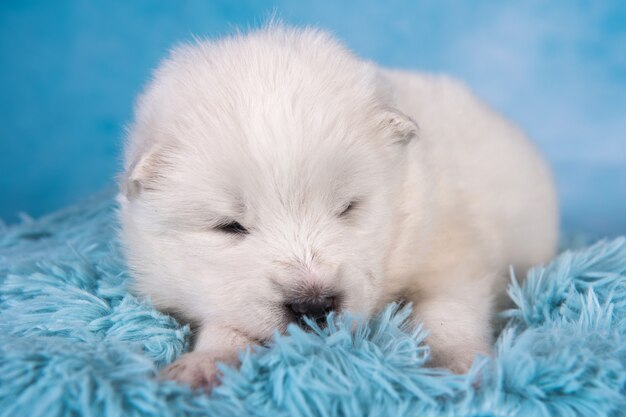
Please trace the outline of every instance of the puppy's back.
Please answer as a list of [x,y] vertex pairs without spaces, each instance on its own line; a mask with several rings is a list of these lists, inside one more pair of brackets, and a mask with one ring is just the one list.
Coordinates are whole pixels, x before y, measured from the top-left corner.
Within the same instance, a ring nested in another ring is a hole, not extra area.
[[477,240],[469,243],[481,247],[484,255],[498,271],[512,264],[521,275],[531,266],[548,261],[556,252],[558,221],[556,195],[550,171],[532,144],[521,131],[477,99],[462,83],[447,77],[397,71],[382,71],[391,84],[399,108],[418,122],[422,144],[413,148],[412,152],[428,154],[411,156],[414,163],[426,161],[429,171],[429,180],[437,190],[437,201],[433,202],[437,216],[433,233],[441,232],[457,222],[469,225],[468,234]]

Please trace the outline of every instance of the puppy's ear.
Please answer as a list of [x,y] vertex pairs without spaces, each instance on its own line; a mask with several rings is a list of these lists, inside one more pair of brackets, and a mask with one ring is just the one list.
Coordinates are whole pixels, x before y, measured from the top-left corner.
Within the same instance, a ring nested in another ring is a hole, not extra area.
[[411,118],[398,110],[391,108],[386,108],[379,117],[379,127],[385,136],[395,144],[404,145],[408,144],[413,139],[417,137],[419,128],[416,122]]
[[120,180],[120,188],[122,192],[129,200],[135,198],[145,191],[154,190],[162,171],[168,163],[164,156],[163,148],[159,147],[155,148],[140,155],[129,167]]

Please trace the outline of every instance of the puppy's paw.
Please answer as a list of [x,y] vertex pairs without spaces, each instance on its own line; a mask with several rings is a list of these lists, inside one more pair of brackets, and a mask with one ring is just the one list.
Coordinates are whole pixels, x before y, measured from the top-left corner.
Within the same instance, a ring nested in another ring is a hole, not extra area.
[[486,345],[472,346],[431,346],[432,355],[428,365],[432,367],[441,367],[446,368],[457,374],[464,374],[468,372],[478,354],[487,355],[491,354],[489,346],[485,344]]
[[213,352],[199,351],[195,351],[182,355],[179,359],[162,370],[159,376],[163,379],[174,380],[181,383],[189,385],[194,388],[202,388],[209,392],[220,383],[221,373],[216,365],[220,362],[224,362],[233,365],[237,363],[236,355],[230,356],[216,356]]

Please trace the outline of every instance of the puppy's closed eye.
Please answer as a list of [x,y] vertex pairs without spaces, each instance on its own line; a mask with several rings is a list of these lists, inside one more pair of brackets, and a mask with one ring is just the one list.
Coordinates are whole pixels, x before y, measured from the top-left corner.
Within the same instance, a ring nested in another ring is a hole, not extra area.
[[341,217],[345,217],[349,215],[357,206],[358,205],[358,201],[354,200],[348,203],[342,210],[339,214],[338,216]]
[[215,227],[215,230],[228,234],[237,235],[244,235],[249,234],[249,230],[240,223],[236,221],[227,221]]

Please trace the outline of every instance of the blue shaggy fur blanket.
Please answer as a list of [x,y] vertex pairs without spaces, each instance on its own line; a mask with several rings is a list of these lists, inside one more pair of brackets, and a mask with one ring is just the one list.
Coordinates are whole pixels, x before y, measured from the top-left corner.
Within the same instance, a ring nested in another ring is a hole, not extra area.
[[270,346],[241,353],[242,369],[224,368],[224,382],[209,395],[156,377],[158,370],[189,349],[189,329],[128,292],[129,277],[116,239],[114,202],[110,193],[36,221],[28,220],[0,231],[0,416],[508,416],[626,416],[626,239],[622,238],[559,255],[551,264],[533,269],[522,286],[513,281],[508,291],[517,306],[506,313],[509,323],[497,340],[493,357],[478,357],[468,375],[457,375],[423,366],[430,352],[424,343],[425,331],[409,321],[409,307],[390,306],[377,317],[354,328],[346,317],[336,317],[328,328],[307,333],[293,326],[287,335],[277,335]]

